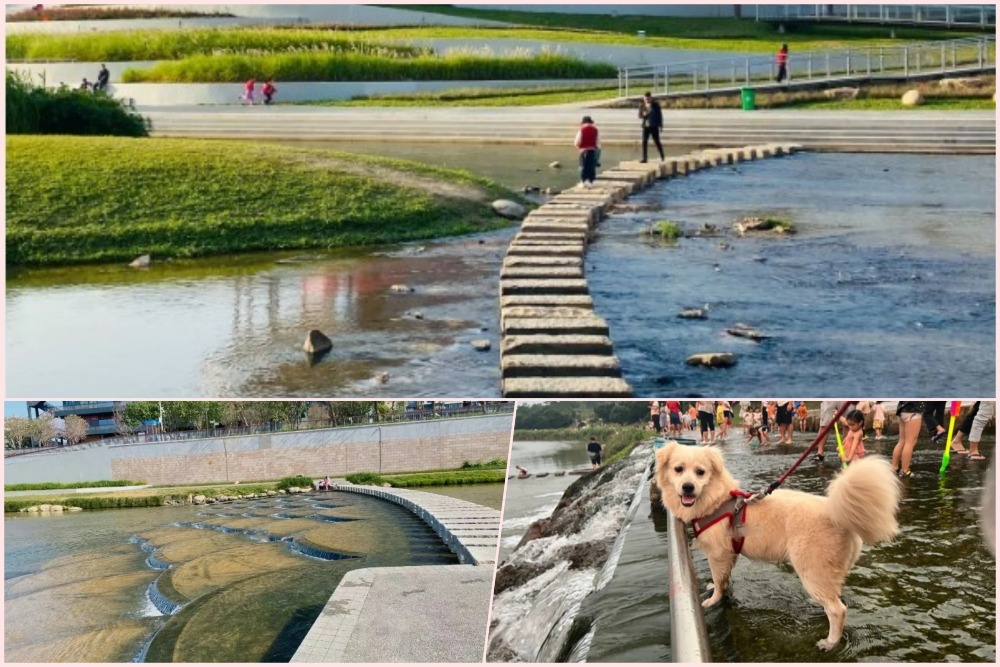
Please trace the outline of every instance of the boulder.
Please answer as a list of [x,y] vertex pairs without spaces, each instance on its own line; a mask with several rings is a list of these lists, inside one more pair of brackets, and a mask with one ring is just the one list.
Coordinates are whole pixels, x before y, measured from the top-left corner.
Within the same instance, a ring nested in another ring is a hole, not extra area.
[[268,497],[273,497],[278,495],[276,491],[272,490],[268,490],[266,493]]
[[705,309],[695,308],[689,308],[681,311],[677,314],[677,317],[685,319],[707,319],[707,312]]
[[556,169],[562,168],[562,163],[558,161],[554,161],[549,164],[550,169],[551,168]]
[[284,489],[279,489],[278,492],[279,495],[286,495],[287,491]]
[[491,204],[493,211],[505,218],[519,220],[523,218],[526,212],[523,206],[516,202],[508,200],[501,199],[495,201]]
[[55,512],[62,512],[65,508],[61,505],[51,505],[50,510],[50,511]]
[[197,505],[201,505],[205,504],[207,500],[206,496],[198,494],[193,497],[193,504]]
[[47,512],[51,511],[51,507],[53,507],[49,504],[43,504],[39,506],[38,507],[38,511],[43,512]]
[[391,292],[401,294],[405,294],[412,293],[416,290],[408,285],[402,284],[394,284],[389,288]]
[[713,368],[723,368],[730,367],[736,364],[737,358],[735,354],[731,353],[702,353],[689,356],[686,360],[686,364],[695,366],[700,365]]
[[771,336],[762,333],[753,327],[743,323],[738,323],[726,329],[726,333],[733,336],[745,338],[756,341],[768,340]]
[[746,217],[732,224],[734,231],[741,236],[751,233],[756,233],[771,232],[777,234],[791,234],[795,233],[794,223],[776,218]]
[[372,379],[375,384],[387,384],[390,379],[390,375],[388,372],[384,372],[377,375]]
[[151,256],[147,254],[138,257],[131,262],[127,265],[131,268],[148,268],[151,263]]
[[303,349],[310,354],[321,354],[329,351],[332,347],[332,340],[319,330],[314,329],[309,331],[303,344]]
[[186,500],[187,504],[193,504],[194,500],[194,496],[192,494],[188,494],[187,498]]
[[472,345],[476,350],[481,351],[489,351],[491,348],[491,344],[489,340],[483,339],[479,339],[472,341]]
[[38,513],[41,509],[37,506],[30,506],[30,507],[24,509],[25,512],[34,513]]
[[918,106],[924,103],[924,98],[921,92],[917,89],[911,89],[904,93],[901,99],[901,103],[905,106]]
[[987,82],[976,77],[952,77],[943,79],[937,82],[938,87],[944,90],[960,92],[974,91],[983,87]]
[[205,502],[207,503],[205,504],[214,504],[217,502],[215,497],[207,497]]
[[65,509],[68,512],[79,512],[83,511],[83,508],[74,506],[66,506]]

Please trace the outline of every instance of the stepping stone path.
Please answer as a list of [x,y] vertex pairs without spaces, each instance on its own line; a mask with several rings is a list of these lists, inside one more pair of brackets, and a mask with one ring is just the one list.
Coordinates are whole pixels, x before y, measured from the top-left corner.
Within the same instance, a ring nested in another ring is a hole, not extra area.
[[617,205],[660,180],[688,175],[701,169],[797,152],[801,146],[789,144],[767,144],[733,148],[704,150],[654,163],[627,161],[599,174],[592,187],[576,186],[557,195],[527,215],[507,251],[500,274],[501,335],[500,354],[503,397],[508,398],[567,398],[576,397],[607,398],[632,397],[632,389],[622,376],[619,360],[615,357],[607,322],[594,311],[583,264],[587,247],[598,223]]

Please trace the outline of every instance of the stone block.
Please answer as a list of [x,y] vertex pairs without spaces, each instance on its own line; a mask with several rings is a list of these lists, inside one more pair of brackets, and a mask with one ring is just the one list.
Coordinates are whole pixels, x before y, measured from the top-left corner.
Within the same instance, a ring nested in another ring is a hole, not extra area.
[[510,378],[503,380],[503,395],[508,398],[625,398],[632,397],[632,388],[624,379],[608,377],[542,377],[538,378]]
[[505,318],[503,333],[508,336],[545,334],[554,335],[586,335],[609,336],[609,329],[607,323],[604,319],[591,313],[589,316],[572,318]]
[[504,296],[524,294],[589,294],[587,282],[584,278],[540,279],[508,279],[500,278],[500,295]]
[[500,275],[501,279],[531,279],[536,278],[543,279],[582,278],[584,274],[582,263],[575,266],[552,266],[548,265],[536,266],[502,266]]
[[612,342],[607,336],[595,335],[561,335],[539,334],[537,335],[510,335],[504,338],[501,347],[502,357],[511,354],[535,354],[548,355],[552,354],[575,355],[612,355]]
[[615,356],[599,355],[549,355],[518,354],[504,356],[501,361],[502,378],[530,377],[621,377],[620,361]]

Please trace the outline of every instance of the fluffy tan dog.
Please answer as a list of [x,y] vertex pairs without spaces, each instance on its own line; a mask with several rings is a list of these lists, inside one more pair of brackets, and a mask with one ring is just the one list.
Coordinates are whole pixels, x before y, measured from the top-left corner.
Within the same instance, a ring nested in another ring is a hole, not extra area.
[[[825,497],[789,490],[779,490],[747,508],[742,555],[757,560],[791,563],[808,594],[824,608],[829,622],[828,636],[817,644],[823,651],[833,648],[841,639],[846,618],[846,607],[840,598],[843,583],[860,554],[862,543],[871,544],[890,540],[898,531],[896,518],[901,486],[889,463],[882,458],[870,456],[853,463],[830,483]],[[665,507],[685,524],[710,515],[731,497],[729,491],[739,489],[739,484],[725,468],[721,453],[715,447],[697,447],[669,443],[656,452],[656,480]],[[728,519],[723,519],[700,534],[695,543],[708,556],[715,590],[702,606],[709,607],[721,600],[737,558]]]

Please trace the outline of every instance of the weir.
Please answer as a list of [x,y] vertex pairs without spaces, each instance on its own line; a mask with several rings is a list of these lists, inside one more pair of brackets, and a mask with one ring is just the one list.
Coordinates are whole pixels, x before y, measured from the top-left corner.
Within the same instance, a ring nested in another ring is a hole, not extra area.
[[800,149],[798,144],[764,144],[735,148],[704,150],[654,163],[622,162],[615,168],[600,173],[592,187],[577,186],[556,196],[526,216],[504,259],[499,280],[502,394],[506,398],[593,398],[632,397],[632,386],[623,378],[619,359],[615,356],[607,322],[594,311],[584,268],[587,248],[598,224],[618,204],[658,181],[687,175],[704,168],[790,154]]

